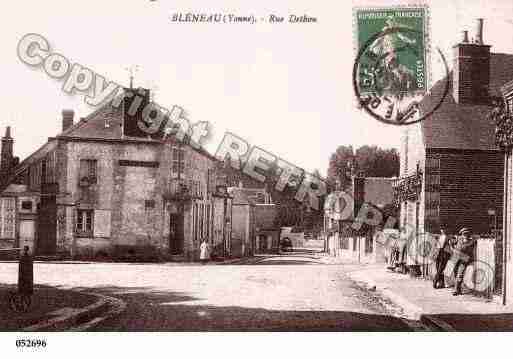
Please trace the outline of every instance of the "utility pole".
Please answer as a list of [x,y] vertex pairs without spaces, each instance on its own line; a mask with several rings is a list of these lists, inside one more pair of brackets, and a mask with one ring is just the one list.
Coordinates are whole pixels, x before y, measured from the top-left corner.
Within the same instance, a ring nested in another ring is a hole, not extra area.
[[126,68],[125,69],[129,74],[129,79],[130,89],[133,89],[133,83],[135,74],[138,72],[139,68],[139,66],[137,65],[133,65]]

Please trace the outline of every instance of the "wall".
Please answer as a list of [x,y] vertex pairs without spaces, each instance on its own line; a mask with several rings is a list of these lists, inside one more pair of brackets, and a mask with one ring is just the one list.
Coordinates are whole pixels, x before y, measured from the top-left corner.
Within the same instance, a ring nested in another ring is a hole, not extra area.
[[386,178],[365,178],[364,193],[364,202],[371,203],[377,206],[382,206],[393,203],[393,193],[392,186],[393,180]]
[[242,257],[244,254],[244,245],[248,240],[248,226],[250,218],[251,205],[247,204],[233,204],[232,221],[231,248],[231,257]]
[[273,204],[256,204],[254,209],[255,215],[255,228],[266,229],[276,228],[276,222],[278,210],[277,206]]
[[[60,176],[65,179],[66,192],[71,193],[71,202],[76,204],[76,208],[99,210],[103,212],[110,223],[110,234],[100,233],[95,233],[90,237],[78,237],[72,233],[71,239],[69,230],[74,231],[76,221],[74,211],[65,209],[66,227],[63,234],[59,230],[58,241],[59,247],[78,253],[91,251],[108,250],[115,246],[153,246],[160,249],[168,248],[168,241],[163,235],[165,213],[162,198],[157,187],[158,168],[119,165],[119,160],[146,161],[158,161],[158,149],[156,145],[128,143],[67,142],[67,176]],[[97,163],[97,183],[92,185],[86,190],[79,187],[79,177],[80,159],[95,159]],[[153,209],[145,206],[145,200],[155,200]]]
[[399,152],[400,158],[400,177],[416,173],[415,172],[417,167],[418,162],[421,170],[424,168],[425,156],[425,149],[422,136],[421,125],[422,124],[418,123],[403,127],[405,127],[402,131],[401,144]]
[[[400,152],[400,177],[412,175],[416,173],[418,168],[423,174],[425,173],[426,153],[422,136],[421,124],[417,123],[406,127],[403,131]],[[419,208],[418,219],[419,217],[418,227],[416,227],[416,201],[407,201],[400,204],[400,226],[408,225],[411,230],[421,233],[424,231],[425,201],[424,191],[422,190],[419,199]],[[423,179],[422,184],[424,189],[425,180]]]
[[506,200],[504,220],[504,249],[503,258],[504,281],[505,287],[503,293],[503,300],[505,304],[513,304],[513,272],[512,257],[513,235],[513,152],[511,149],[507,151],[506,161],[505,159],[506,166],[504,186],[505,186],[505,200]]
[[366,241],[365,237],[341,237],[338,232],[336,232],[328,236],[328,252],[331,256],[340,258],[349,262],[368,263],[382,263],[383,261],[381,257],[375,255],[375,249],[377,245],[374,238],[371,242]]
[[497,223],[500,227],[503,208],[503,187],[504,183],[503,164],[503,154],[499,152],[485,151],[460,151],[438,150],[436,152],[440,159],[440,222],[447,227],[447,233],[455,233],[462,227],[469,227],[477,234],[484,234],[490,232],[491,219],[488,210],[494,210],[498,219]]

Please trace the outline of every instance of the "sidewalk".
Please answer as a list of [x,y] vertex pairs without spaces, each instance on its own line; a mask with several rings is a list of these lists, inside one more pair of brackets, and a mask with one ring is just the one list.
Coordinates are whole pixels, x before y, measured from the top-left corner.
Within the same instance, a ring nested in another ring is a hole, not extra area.
[[434,290],[431,281],[420,278],[412,278],[407,275],[387,271],[384,264],[373,265],[363,265],[360,269],[347,273],[352,280],[381,294],[403,309],[404,316],[413,320],[420,320],[427,325],[448,331],[509,331],[513,330],[513,306],[504,306],[488,300],[468,294],[452,297],[452,288]]
[[86,330],[97,323],[99,318],[103,319],[107,316],[113,315],[124,309],[124,303],[114,298],[87,293],[77,290],[61,289],[45,286],[35,286],[30,307],[27,312],[16,312],[10,307],[9,296],[18,289],[16,285],[0,284],[0,331],[43,331]]

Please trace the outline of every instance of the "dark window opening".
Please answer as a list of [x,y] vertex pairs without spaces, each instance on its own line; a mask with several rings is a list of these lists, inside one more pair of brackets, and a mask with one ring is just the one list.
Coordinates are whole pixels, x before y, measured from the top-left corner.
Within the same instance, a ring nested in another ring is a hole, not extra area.
[[81,159],[80,162],[80,172],[79,174],[80,178],[79,178],[81,182],[86,182],[89,184],[93,184],[97,183],[97,160],[89,159]]
[[92,210],[82,210],[78,209],[77,212],[76,233],[80,235],[92,235],[93,229],[93,217],[94,211]]
[[21,204],[21,209],[23,210],[32,211],[33,207],[33,205],[32,201],[26,200],[28,201],[22,201]]

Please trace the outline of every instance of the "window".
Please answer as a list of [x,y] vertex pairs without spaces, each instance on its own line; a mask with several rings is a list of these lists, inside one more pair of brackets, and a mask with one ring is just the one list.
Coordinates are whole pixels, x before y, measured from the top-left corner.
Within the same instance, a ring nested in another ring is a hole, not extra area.
[[0,238],[13,239],[15,238],[15,198],[7,197],[0,199]]
[[154,209],[155,207],[155,200],[145,200],[145,209]]
[[87,181],[88,184],[92,184],[97,183],[97,160],[91,159],[81,159],[80,162],[80,168],[79,179],[82,183],[82,181]]
[[200,216],[199,223],[199,230],[200,240],[202,240],[204,236],[204,204],[199,204],[199,218]]
[[25,211],[32,211],[33,207],[33,202],[30,200],[23,200],[21,203],[21,209]]
[[77,213],[76,232],[79,234],[86,235],[92,235],[93,229],[93,210],[82,210],[78,209]]
[[373,251],[373,238],[371,234],[367,234],[365,238],[365,253],[368,254],[372,253]]
[[47,163],[46,159],[45,159],[41,161],[41,183],[43,184],[47,183]]
[[207,203],[206,212],[207,223],[206,234],[207,238],[210,238],[211,236],[210,232],[211,222],[211,206],[208,204]]
[[183,173],[184,169],[185,157],[185,151],[183,147],[179,146],[173,146],[172,149],[172,172],[175,173]]
[[507,97],[506,102],[507,106],[507,110],[509,113],[513,113],[513,96],[512,96],[508,98]]

